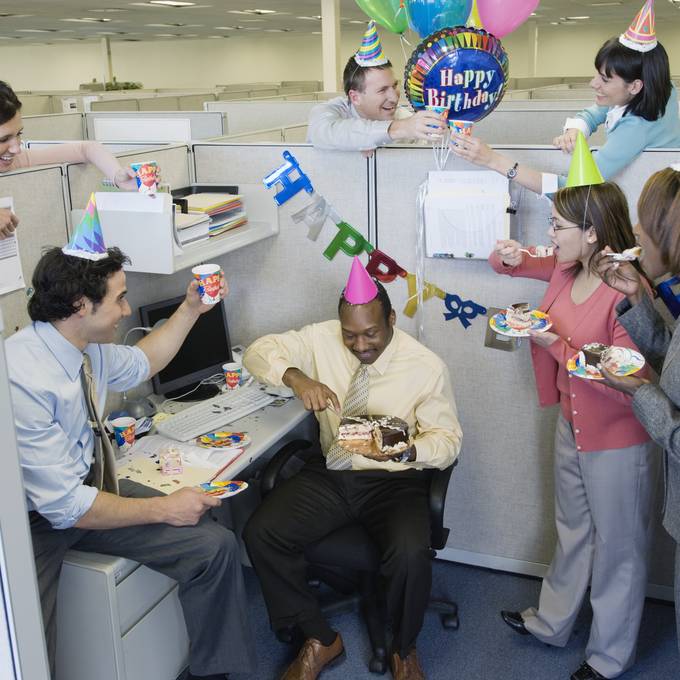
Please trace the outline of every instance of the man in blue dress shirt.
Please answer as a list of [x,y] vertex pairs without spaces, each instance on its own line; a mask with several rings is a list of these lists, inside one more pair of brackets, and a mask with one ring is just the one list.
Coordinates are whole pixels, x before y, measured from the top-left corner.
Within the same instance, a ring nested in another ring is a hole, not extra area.
[[206,511],[221,503],[193,488],[183,488],[166,496],[127,479],[120,482],[119,495],[91,486],[95,441],[81,379],[84,361],[89,357],[98,413],[102,414],[108,388],[121,392],[142,383],[164,367],[175,355],[198,317],[212,308],[201,303],[195,281],[188,288],[186,298],[169,320],[133,347],[112,344],[120,321],[132,313],[126,298],[125,255],[116,248],[109,248],[103,258],[93,261],[65,254],[58,247],[46,251],[33,273],[34,292],[27,307],[33,323],[10,337],[6,346],[18,444],[24,480],[50,663],[54,674],[57,590],[64,554],[70,548],[128,557],[177,580],[190,641],[190,678],[224,679],[226,672],[249,672],[254,667],[254,642],[243,613],[247,608],[237,540],[232,532],[212,521]]

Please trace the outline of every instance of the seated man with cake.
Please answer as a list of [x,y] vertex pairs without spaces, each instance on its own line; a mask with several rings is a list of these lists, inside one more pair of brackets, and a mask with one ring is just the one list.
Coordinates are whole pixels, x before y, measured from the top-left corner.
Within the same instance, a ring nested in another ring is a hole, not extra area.
[[274,630],[298,626],[305,640],[298,656],[282,677],[286,680],[314,680],[327,664],[340,661],[344,654],[342,637],[328,625],[306,580],[305,547],[343,526],[359,520],[374,540],[382,556],[381,572],[385,579],[387,608],[392,632],[391,669],[395,680],[421,680],[424,676],[416,656],[416,643],[429,598],[431,578],[428,469],[450,467],[460,451],[462,436],[446,365],[439,357],[395,326],[396,316],[384,287],[369,276],[357,257],[338,305],[339,319],[309,325],[299,330],[259,338],[244,354],[244,365],[253,376],[269,384],[289,386],[319,420],[321,455],[313,456],[299,472],[276,487],[252,516],[243,535],[261,584]]

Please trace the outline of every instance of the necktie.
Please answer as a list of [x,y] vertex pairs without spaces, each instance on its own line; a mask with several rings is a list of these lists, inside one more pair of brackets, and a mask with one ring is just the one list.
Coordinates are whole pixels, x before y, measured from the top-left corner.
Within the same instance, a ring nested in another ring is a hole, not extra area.
[[[365,415],[367,411],[369,382],[368,365],[360,364],[353,376],[342,409],[342,416],[346,417],[358,415]],[[329,449],[326,458],[326,465],[328,470],[344,470],[351,469],[352,453],[340,446],[336,439]]]
[[89,415],[89,422],[94,434],[94,450],[93,473],[94,477],[92,485],[98,489],[119,495],[114,451],[98,413],[96,404],[97,400],[90,356],[84,352],[81,380]]

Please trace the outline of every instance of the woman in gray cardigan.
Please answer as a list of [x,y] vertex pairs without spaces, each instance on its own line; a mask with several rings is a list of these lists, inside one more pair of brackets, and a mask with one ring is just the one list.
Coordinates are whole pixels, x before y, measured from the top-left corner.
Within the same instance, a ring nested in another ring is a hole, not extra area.
[[[632,395],[634,412],[651,437],[665,450],[666,495],[664,508],[664,526],[676,543],[675,568],[675,596],[679,646],[680,648],[680,330],[669,328],[645,292],[640,275],[629,262],[613,262],[611,257],[603,255],[600,262],[600,273],[607,284],[627,296],[617,307],[618,319],[660,378],[658,385],[634,376],[618,377],[603,369],[606,382],[613,388]],[[638,203],[638,223],[634,230],[642,250],[640,262],[647,275],[653,280],[669,272],[680,275],[680,164],[653,174],[645,184]]]

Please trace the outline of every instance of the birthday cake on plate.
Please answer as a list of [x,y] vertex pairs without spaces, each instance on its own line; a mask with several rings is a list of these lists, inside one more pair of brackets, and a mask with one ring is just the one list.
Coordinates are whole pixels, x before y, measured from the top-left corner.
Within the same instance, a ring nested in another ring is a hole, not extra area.
[[525,330],[531,327],[533,322],[532,320],[530,306],[528,303],[515,303],[507,308],[505,314],[506,322],[509,327],[515,330]]
[[352,442],[362,443],[374,441],[377,447],[382,453],[395,454],[403,451],[409,447],[410,443],[409,437],[408,424],[402,419],[390,416],[378,415],[362,415],[342,418],[338,433],[338,443],[347,444],[350,449]]

